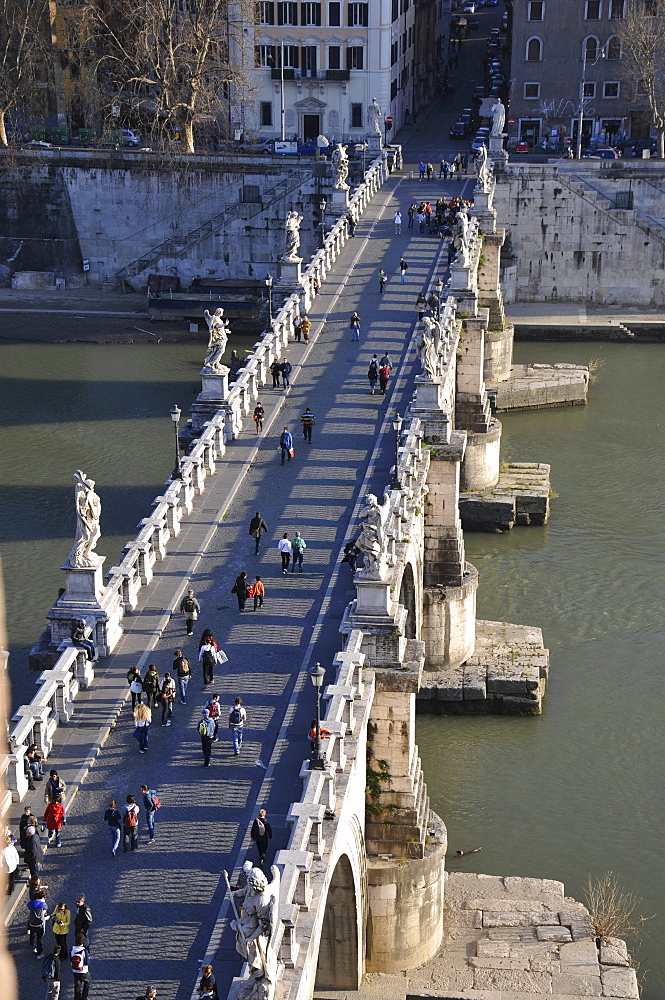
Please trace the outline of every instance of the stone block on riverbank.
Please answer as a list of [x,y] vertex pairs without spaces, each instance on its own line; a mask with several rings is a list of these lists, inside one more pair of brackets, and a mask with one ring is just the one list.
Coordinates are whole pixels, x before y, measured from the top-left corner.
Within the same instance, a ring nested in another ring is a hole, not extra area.
[[550,465],[542,463],[512,463],[502,463],[497,484],[493,487],[480,491],[469,491],[460,493],[459,510],[464,530],[499,532],[511,530],[514,525],[544,525],[549,518],[550,482]]
[[516,410],[549,408],[570,405],[584,405],[587,401],[589,378],[589,367],[572,364],[557,363],[555,364],[535,364],[513,365],[509,377],[495,385],[487,385],[488,392],[495,397],[496,412]]

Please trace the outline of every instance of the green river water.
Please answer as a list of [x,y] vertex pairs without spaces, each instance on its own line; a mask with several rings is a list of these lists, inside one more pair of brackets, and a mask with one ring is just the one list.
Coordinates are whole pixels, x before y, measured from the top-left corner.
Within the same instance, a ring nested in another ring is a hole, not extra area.
[[[555,498],[548,527],[518,528],[504,535],[466,535],[467,558],[479,568],[478,617],[540,625],[551,654],[550,682],[543,716],[529,719],[420,717],[418,738],[432,805],[448,824],[451,851],[481,846],[483,852],[449,865],[485,873],[538,876],[563,880],[568,894],[582,899],[585,878],[610,870],[641,899],[641,912],[650,915],[637,956],[644,972],[643,1000],[661,1000],[665,993],[665,954],[661,922],[665,875],[659,842],[665,819],[662,784],[665,762],[661,717],[664,654],[665,538],[663,427],[660,398],[664,349],[661,345],[516,344],[515,361],[601,361],[587,406],[504,416],[503,459],[551,463]],[[27,650],[45,625],[44,617],[64,580],[60,567],[71,547],[74,529],[72,472],[79,467],[95,478],[103,503],[101,544],[108,570],[159,492],[173,465],[173,431],[168,411],[175,402],[186,412],[196,392],[203,345],[0,344],[0,491],[1,497],[0,542],[6,586],[13,704],[30,700],[35,679],[26,666]]]

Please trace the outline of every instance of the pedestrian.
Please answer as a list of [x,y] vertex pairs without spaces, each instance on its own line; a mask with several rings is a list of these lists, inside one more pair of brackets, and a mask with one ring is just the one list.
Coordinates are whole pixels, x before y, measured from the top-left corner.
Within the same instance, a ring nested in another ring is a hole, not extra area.
[[126,798],[126,802],[123,808],[123,852],[126,853],[131,848],[132,852],[138,850],[138,836],[139,808],[136,804],[136,797],[132,794],[128,794]]
[[243,866],[237,878],[236,884],[231,887],[234,892],[246,886],[248,882],[248,878],[251,871],[254,866],[252,862],[247,859],[243,864]]
[[202,645],[199,654],[199,661],[202,665],[203,679],[203,690],[206,690],[209,685],[213,683],[215,667],[218,661],[217,659],[219,650],[211,635],[208,642]]
[[175,674],[180,693],[181,704],[186,705],[186,700],[187,689],[191,676],[191,668],[188,660],[183,654],[181,649],[174,650],[174,658],[172,666],[173,673]]
[[462,171],[466,174],[468,167],[468,153],[461,153],[461,163]]
[[418,216],[419,230],[422,235],[425,231],[426,220],[426,216],[424,211],[419,211]]
[[155,1000],[157,993],[157,989],[152,986],[148,986],[143,994],[137,997],[136,1000]]
[[421,161],[418,166],[419,174],[419,179],[421,183],[425,176],[427,166],[425,162]]
[[306,407],[300,418],[303,431],[304,441],[311,443],[312,439],[312,430],[315,423],[315,419],[314,415],[309,407]]
[[202,632],[199,644],[199,652],[204,644],[209,643],[214,647],[216,651],[220,648],[219,647],[210,629],[206,628]]
[[86,939],[84,934],[78,934],[75,939],[76,943],[72,948],[70,952],[70,963],[72,968],[74,984],[74,1000],[87,1000],[91,978],[89,968],[89,952],[86,946]]
[[379,364],[387,366],[390,371],[392,371],[393,365],[391,358],[387,349],[384,354],[380,360]]
[[5,845],[2,851],[2,862],[4,870],[7,876],[7,895],[11,896],[13,891],[17,872],[20,862],[20,858],[11,831],[7,830],[4,837]]
[[262,867],[265,857],[269,842],[272,836],[272,829],[266,817],[266,809],[260,809],[252,825],[250,835],[252,840],[256,845],[259,856],[259,863]]
[[358,313],[355,310],[351,315],[349,324],[351,331],[351,341],[360,341],[360,318]]
[[149,708],[156,708],[159,696],[160,686],[160,678],[155,664],[149,664],[143,679],[143,689],[147,696],[146,703]]
[[301,328],[302,330],[303,340],[305,344],[309,344],[309,336],[311,329],[311,322],[308,316],[304,315],[302,319]]
[[302,572],[302,568],[304,553],[306,546],[305,540],[301,536],[297,530],[291,543],[292,549],[292,566],[291,573],[295,573],[296,563],[299,565],[299,572]]
[[83,943],[86,948],[90,948],[89,931],[93,921],[91,909],[87,904],[85,894],[81,893],[76,898],[76,912],[74,920],[75,939],[83,935]]
[[352,573],[355,574],[357,567],[357,559],[360,552],[355,542],[356,541],[349,541],[344,547],[344,555],[341,561],[348,563]]
[[[218,1000],[218,991],[215,976],[214,977],[212,966],[208,964],[201,966],[201,979],[199,985],[199,992],[203,993],[207,992],[214,1000]],[[236,888],[240,888],[239,884]]]
[[301,325],[302,321],[300,316],[298,313],[294,318],[293,325],[294,323],[294,339],[297,343],[301,341]]
[[265,588],[260,576],[256,576],[254,585],[253,586],[253,597],[254,605],[253,610],[256,611],[258,607],[263,608],[265,592]]
[[61,832],[62,826],[66,824],[66,817],[61,795],[57,794],[54,801],[47,804],[43,818],[43,822],[48,832],[47,842],[50,846],[52,842],[56,848],[61,848]]
[[253,419],[255,423],[256,432],[257,436],[263,429],[264,409],[260,401],[256,405],[253,412]]
[[228,726],[232,733],[233,746],[235,755],[239,755],[243,740],[243,731],[244,725],[247,719],[247,714],[241,697],[236,697],[232,708],[230,709]]
[[209,710],[210,716],[214,723],[214,732],[213,741],[218,742],[219,721],[221,716],[221,710],[220,697],[219,693],[214,693],[204,707]]
[[155,839],[155,823],[156,811],[160,808],[161,803],[156,791],[154,789],[150,789],[148,785],[142,784],[141,789],[143,797],[143,803],[146,815],[146,821],[149,835],[148,844],[153,843]]
[[289,539],[288,533],[284,533],[277,546],[281,556],[281,566],[283,575],[287,574],[292,552],[292,544]]
[[367,374],[370,386],[370,394],[375,394],[376,385],[378,378],[378,367],[377,356],[373,355],[372,359],[369,366]]
[[267,525],[260,512],[258,510],[250,521],[248,531],[249,535],[255,539],[255,555],[259,554],[261,535],[268,532]]
[[201,610],[200,604],[194,595],[194,591],[190,588],[180,604],[180,612],[185,614],[187,635],[191,635],[193,632],[194,622],[196,621]]
[[414,221],[416,214],[416,205],[412,202],[407,211],[408,219],[408,228],[411,229],[414,227]]
[[400,275],[400,283],[405,285],[406,277],[406,272],[408,268],[408,264],[405,260],[404,257],[400,257],[399,265]]
[[43,862],[43,850],[39,836],[35,825],[31,825],[26,828],[26,833],[24,855],[24,863],[28,866],[31,876],[35,876],[39,874],[41,866]]
[[314,277],[312,281],[312,288],[313,286],[314,295],[318,295],[320,291],[320,285],[319,281],[317,277]]
[[117,803],[115,799],[110,799],[109,805],[104,814],[104,821],[107,825],[111,834],[111,856],[115,857],[120,844],[122,823],[122,815],[117,807]]
[[280,371],[282,378],[283,388],[286,389],[290,387],[290,377],[292,370],[292,366],[288,360],[284,358],[280,366]]
[[60,946],[56,944],[49,955],[44,958],[41,973],[42,981],[46,983],[47,987],[45,996],[45,1000],[59,1000],[61,984],[61,951]]
[[387,387],[390,374],[390,369],[385,365],[381,365],[379,368],[379,386],[381,394],[385,395]]
[[138,666],[131,666],[127,674],[127,679],[131,696],[131,710],[134,711],[137,705],[141,703],[142,699],[143,687],[140,671]]
[[67,949],[67,938],[72,918],[71,911],[65,902],[60,902],[55,908],[51,916],[53,931],[56,942],[60,948],[62,953],[66,953]]
[[210,713],[208,709],[203,709],[202,714],[202,718],[197,727],[201,740],[203,755],[203,767],[209,767],[213,740],[214,739],[215,727],[214,721],[210,717]]
[[56,796],[60,795],[64,798],[66,788],[66,784],[59,776],[57,770],[52,769],[48,780],[45,786],[44,795],[44,800],[45,804],[55,801]]
[[25,850],[27,835],[27,828],[32,825],[37,826],[37,818],[32,814],[32,810],[30,806],[25,806],[19,821],[19,844],[22,850]]
[[137,739],[140,753],[145,754],[148,750],[148,743],[149,729],[151,725],[152,715],[150,707],[146,704],[140,704],[134,712],[135,728],[133,735]]
[[272,388],[280,388],[280,384],[281,362],[277,359],[275,359],[270,366],[270,370],[272,377]]
[[49,886],[44,883],[39,875],[31,876],[29,883],[29,899],[41,898],[45,899]]
[[355,238],[355,234],[356,222],[351,212],[348,212],[346,217],[347,221],[349,237],[351,238]]
[[385,271],[382,267],[379,272],[379,293],[383,294],[385,285],[388,279]]
[[161,686],[160,697],[162,705],[162,726],[169,726],[172,724],[173,710],[173,705],[176,695],[176,684],[170,673],[166,672]]
[[398,208],[395,213],[394,216],[395,234],[397,235],[401,234],[402,217],[401,213]]
[[28,902],[28,916],[27,927],[29,935],[30,946],[37,958],[43,958],[43,939],[46,927],[46,921],[48,917],[48,911],[46,903],[43,897],[38,897]]
[[417,312],[419,321],[422,321],[424,317],[427,305],[426,297],[422,291],[417,295],[416,305],[415,307]]
[[88,629],[86,619],[81,619],[74,623],[71,632],[71,639],[75,646],[85,649],[88,661],[94,661],[97,657],[94,642],[86,637]]
[[[317,721],[314,717],[311,721],[308,737],[310,742],[310,748],[312,753],[315,751],[317,738]],[[318,732],[319,740],[328,739],[332,734],[332,733],[319,725]]]
[[244,612],[246,602],[248,595],[249,586],[247,582],[247,571],[242,571],[236,579],[231,592],[236,594],[238,605],[239,612]]
[[448,178],[449,166],[448,161],[443,157],[440,164],[439,179],[443,178],[445,182]]
[[286,426],[285,426],[279,440],[279,448],[281,452],[281,464],[283,465],[287,457],[290,462],[292,457],[294,457],[293,442],[292,436]]

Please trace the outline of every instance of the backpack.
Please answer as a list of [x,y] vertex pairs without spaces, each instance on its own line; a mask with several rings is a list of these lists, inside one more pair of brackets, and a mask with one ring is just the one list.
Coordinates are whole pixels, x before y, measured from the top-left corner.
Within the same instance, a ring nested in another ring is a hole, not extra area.
[[158,810],[161,806],[161,801],[156,793],[152,793],[151,796],[152,801],[154,810]]
[[195,603],[193,598],[187,598],[185,601],[183,606],[186,613],[191,613],[195,611]]
[[200,736],[208,736],[208,725],[206,720],[202,719],[198,725],[198,732]]
[[238,706],[234,706],[230,713],[229,721],[231,725],[237,726],[242,723],[242,715],[241,710]]
[[46,980],[51,980],[55,979],[56,971],[56,965],[54,957],[52,955],[45,958],[42,964],[42,978]]
[[124,817],[123,823],[125,827],[130,828],[135,828],[138,824],[136,811],[134,809],[130,808],[126,813]]
[[211,650],[205,650],[203,654],[203,658],[202,662],[204,666],[214,668],[217,661],[215,652]]
[[378,375],[378,368],[376,362],[372,361],[369,367],[368,372],[368,378],[376,379]]
[[218,702],[211,701],[205,706],[208,710],[211,718],[215,719],[215,718],[219,717],[220,711],[220,707]]
[[72,971],[76,973],[82,971],[84,966],[84,957],[82,953],[78,952],[71,955],[70,959]]

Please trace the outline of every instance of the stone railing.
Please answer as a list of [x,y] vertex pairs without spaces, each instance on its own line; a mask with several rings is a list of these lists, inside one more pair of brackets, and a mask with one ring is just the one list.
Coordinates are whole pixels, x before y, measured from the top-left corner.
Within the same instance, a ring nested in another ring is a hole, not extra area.
[[[108,572],[106,585],[99,602],[108,620],[98,624],[94,640],[97,646],[109,654],[122,636],[121,619],[125,611],[137,608],[139,591],[153,579],[155,565],[166,557],[170,539],[179,535],[182,520],[193,510],[194,497],[205,492],[206,482],[225,455],[227,443],[241,433],[244,419],[251,411],[262,386],[268,381],[270,365],[275,358],[283,356],[284,349],[294,333],[294,320],[301,308],[308,309],[315,294],[314,278],[322,284],[349,237],[347,219],[345,215],[335,223],[327,234],[323,248],[315,254],[302,274],[302,291],[290,294],[273,319],[272,328],[264,333],[231,386],[221,408],[202,425],[201,432],[190,451],[181,462],[181,480],[167,480],[165,492],[154,500],[152,513],[142,521],[137,536],[123,548],[121,562]],[[39,679],[39,690],[29,705],[22,705],[12,719],[16,724],[10,734],[11,753],[0,764],[7,772],[7,784],[15,801],[21,801],[29,788],[22,761],[28,745],[34,741],[47,757],[52,747],[54,733],[61,721],[69,721],[73,712],[73,703],[80,687],[87,687],[94,681],[94,670],[84,651],[73,647],[71,640],[65,639],[58,647],[59,656],[51,669],[43,672]],[[368,169],[365,179],[351,199],[349,212],[357,219],[389,175],[383,154]]]

